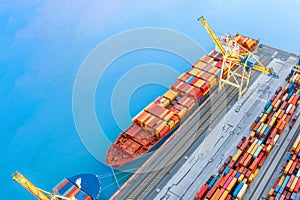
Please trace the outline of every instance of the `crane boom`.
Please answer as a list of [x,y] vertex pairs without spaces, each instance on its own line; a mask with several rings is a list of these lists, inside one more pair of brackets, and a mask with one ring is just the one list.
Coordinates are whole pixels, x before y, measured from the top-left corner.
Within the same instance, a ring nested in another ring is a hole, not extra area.
[[[232,55],[228,52],[227,53],[224,46],[215,34],[203,16],[198,19],[202,24],[207,31],[209,35],[221,53],[224,57],[227,56],[227,58],[233,61],[237,62],[237,59]],[[257,64],[255,64],[252,66],[246,66],[246,67],[250,67],[257,71],[263,72],[264,73],[268,75],[272,75],[273,77],[278,78],[277,74],[276,74],[272,68],[266,68],[249,50],[238,44],[237,44],[239,47],[246,51],[248,55],[246,56],[251,57],[253,57],[255,60]],[[241,61],[240,59],[239,62]],[[238,62],[237,64],[239,64]],[[247,65],[247,63],[245,64]]]
[[19,172],[15,172],[12,176],[13,180],[20,184],[23,187],[28,191],[34,195],[37,199],[42,200],[49,200],[51,199],[47,196],[39,189],[32,183],[27,179],[20,173]]
[[227,55],[226,54],[226,51],[224,47],[221,43],[220,41],[213,31],[208,24],[204,17],[203,16],[198,19],[201,23],[202,23],[204,27],[207,31],[215,44],[223,56]]

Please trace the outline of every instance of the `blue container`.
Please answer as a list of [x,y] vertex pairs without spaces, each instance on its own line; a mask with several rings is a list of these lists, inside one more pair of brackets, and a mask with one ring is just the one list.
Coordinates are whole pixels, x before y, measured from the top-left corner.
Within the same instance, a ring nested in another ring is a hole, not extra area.
[[293,155],[291,154],[289,154],[288,157],[287,161],[291,160],[291,159]]
[[277,184],[274,191],[276,192],[274,193],[278,193],[280,189],[281,186],[278,184]]
[[213,188],[212,187],[215,183],[217,180],[217,178],[215,176],[210,182],[208,185],[209,188]]
[[282,194],[290,178],[290,177],[288,174],[285,178],[283,183],[279,191],[279,193],[281,193]]
[[263,143],[265,139],[264,138],[260,138],[261,143]]
[[186,82],[189,83],[191,83],[195,77],[193,76],[192,76],[188,78]]
[[230,167],[227,166],[224,171],[223,174],[225,175],[230,171]]
[[297,194],[293,192],[290,198],[292,200],[299,200],[299,198]]
[[266,136],[269,132],[271,130],[271,126],[269,125],[268,125],[263,134],[263,136]]
[[272,102],[270,101],[268,101],[264,109],[266,111],[268,109]]
[[294,73],[294,72],[293,68],[290,72],[289,76],[291,77]]
[[289,92],[293,89],[294,83],[295,82],[291,82],[287,89],[287,92]]
[[262,118],[258,117],[257,117],[255,121],[255,123],[259,123],[257,122]]
[[281,193],[277,193],[275,199],[278,200],[280,199]]
[[262,149],[262,146],[258,146],[258,147],[254,154],[253,153],[253,158],[257,158],[258,155]]
[[238,179],[241,173],[240,172],[236,172],[238,173],[235,175],[235,179],[236,177]]
[[240,182],[236,188],[233,193],[233,197],[237,197],[238,194],[242,187],[243,187],[244,183],[242,182]]

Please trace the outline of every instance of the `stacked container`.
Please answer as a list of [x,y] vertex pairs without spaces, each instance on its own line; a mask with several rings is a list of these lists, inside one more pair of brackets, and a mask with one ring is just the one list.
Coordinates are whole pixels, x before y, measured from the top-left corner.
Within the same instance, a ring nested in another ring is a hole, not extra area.
[[294,143],[284,166],[283,173],[281,177],[277,178],[268,194],[269,198],[272,199],[298,199],[297,195],[299,191],[300,185],[300,164],[299,160],[300,156],[299,152],[300,150],[300,136],[299,134]]
[[247,37],[237,34],[236,37],[236,42],[245,48],[250,51],[254,50],[259,44],[259,40],[255,40],[251,38]]
[[[245,194],[247,189],[255,179],[269,154],[281,135],[283,134],[286,127],[292,119],[298,104],[300,90],[292,80],[298,80],[293,77],[297,76],[294,72],[288,80],[288,84],[283,88],[281,87],[277,89],[271,99],[266,104],[262,112],[251,125],[250,130],[250,135],[247,140],[243,138],[241,142],[238,145],[238,150],[232,158],[230,162],[224,164],[219,171],[217,178],[213,185],[206,183],[210,186],[207,191],[202,189],[200,198],[196,194],[195,199],[226,199],[227,197],[235,199],[242,199]],[[300,150],[300,138],[298,138],[293,147],[293,156],[291,156],[286,164],[283,177],[279,180],[277,185],[270,194],[277,198],[277,194],[288,196],[294,195],[285,188],[291,190],[295,188],[298,190],[300,186],[300,182],[299,178],[300,174],[300,167],[298,155]],[[296,187],[299,181],[299,187]]]

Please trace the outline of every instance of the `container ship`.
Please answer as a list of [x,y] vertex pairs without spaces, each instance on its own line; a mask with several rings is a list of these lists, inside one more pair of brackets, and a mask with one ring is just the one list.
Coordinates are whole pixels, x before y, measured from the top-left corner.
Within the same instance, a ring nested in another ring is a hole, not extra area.
[[[215,88],[222,75],[222,78],[226,78],[228,71],[227,65],[223,66],[223,55],[218,51],[213,49],[209,54],[205,55],[196,62],[192,66],[187,72],[182,73],[172,85],[166,93],[158,97],[143,110],[133,119],[133,123],[123,132],[119,136],[109,149],[107,153],[106,160],[107,164],[114,167],[119,167],[134,160],[147,153],[157,145],[161,144],[167,136],[171,135],[205,100]],[[242,48],[238,51],[254,51],[259,45],[259,41],[242,35],[237,34],[234,36],[236,41]],[[219,39],[226,44],[226,37]],[[233,64],[228,62],[228,66]]]
[[21,174],[20,172],[15,172],[12,176],[13,180],[17,182],[27,190],[35,197],[40,200],[53,200],[51,199],[60,200],[97,200],[101,192],[101,186],[99,178],[95,175],[89,174],[81,174],[74,176],[70,178],[65,178],[53,188],[51,192],[48,192],[38,188]]

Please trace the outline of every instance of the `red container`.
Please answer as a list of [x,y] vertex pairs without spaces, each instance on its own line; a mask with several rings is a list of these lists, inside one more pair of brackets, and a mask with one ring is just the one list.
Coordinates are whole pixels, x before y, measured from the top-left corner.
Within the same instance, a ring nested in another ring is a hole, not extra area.
[[166,125],[159,134],[159,137],[162,138],[170,132],[170,127],[167,125]]
[[280,109],[285,110],[286,109],[288,104],[287,103],[285,100],[280,107]]
[[299,162],[299,160],[297,157],[296,159],[293,163],[288,172],[289,175],[293,174],[294,171],[298,162]]
[[142,128],[139,126],[135,124],[134,123],[131,127],[126,130],[126,134],[130,136],[131,137],[135,137],[137,134]]
[[223,61],[218,61],[218,64],[217,62],[216,67],[221,69],[223,64]]
[[292,193],[288,191],[287,190],[286,199],[290,199]]
[[263,156],[263,152],[260,152],[259,156],[256,158],[254,160],[251,164],[249,168],[251,171],[252,172],[254,172],[256,169],[259,163]]
[[270,136],[268,137],[271,139],[273,139],[277,133],[278,131],[277,127],[276,129],[275,127],[271,132]]
[[195,77],[190,83],[190,85],[194,85],[199,79],[200,78]]
[[246,140],[242,145],[240,148],[241,151],[246,151],[244,150],[248,147],[249,141],[250,140]]
[[211,199],[211,198],[214,194],[216,191],[218,186],[216,185],[218,184],[214,184],[213,186],[208,192],[206,196],[207,199]]
[[210,83],[209,82],[205,82],[200,88],[203,94],[205,94],[209,91],[210,85]]
[[295,191],[296,193],[299,191],[300,183],[300,178],[299,178],[296,185],[294,189],[294,193]]
[[297,94],[293,99],[291,103],[292,103],[295,107],[298,101],[299,97]]
[[[182,74],[177,78],[180,80],[185,82],[186,81],[190,78],[191,74],[190,76],[188,73],[184,73]],[[190,71],[193,69],[188,70]]]
[[188,96],[193,97],[195,99],[200,99],[198,98],[202,97],[202,93],[200,89],[196,87],[192,86],[191,87],[187,92]]
[[202,186],[195,196],[195,198],[196,200],[200,200],[204,199],[206,194],[207,194],[209,188],[207,184],[206,184]]
[[252,130],[256,132],[257,130],[260,126],[262,122],[260,121],[258,121],[258,122],[254,128],[254,129]]
[[245,160],[244,163],[241,164],[245,167],[248,167],[249,163],[251,162],[252,156],[250,153]]
[[262,167],[263,165],[263,164],[267,158],[267,155],[264,155],[262,159],[260,161],[258,165],[258,167]]
[[287,122],[285,121],[283,121],[280,126],[278,130],[278,133],[281,134],[284,130],[287,124]]
[[243,166],[243,164],[247,158],[249,154],[248,153],[244,153],[239,161],[238,166]]
[[274,190],[275,188],[280,180],[281,179],[277,178],[274,183],[272,187]]
[[177,81],[171,85],[171,89],[176,90],[176,88],[178,88],[183,82],[179,80],[175,80]]
[[289,190],[295,178],[294,174],[293,176],[292,174],[291,177],[288,182],[286,186],[287,190]]

